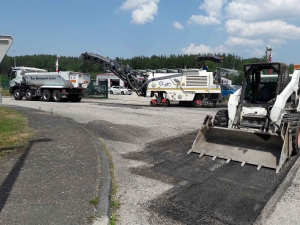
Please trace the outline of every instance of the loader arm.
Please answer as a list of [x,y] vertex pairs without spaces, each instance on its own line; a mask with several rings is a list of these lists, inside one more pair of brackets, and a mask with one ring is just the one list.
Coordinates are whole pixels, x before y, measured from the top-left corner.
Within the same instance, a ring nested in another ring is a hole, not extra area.
[[[288,99],[293,93],[294,92],[295,93],[295,97],[298,98],[298,94],[297,94],[299,86],[300,72],[300,70],[295,70],[292,76],[292,78],[288,85],[285,88],[277,97],[273,107],[271,111],[270,117],[271,121],[275,122],[278,125],[280,125],[285,106]],[[298,107],[297,111],[299,111],[300,104],[298,102]]]
[[122,80],[128,83],[128,84],[139,96],[143,96],[146,97],[147,88],[149,83],[153,81],[162,80],[180,76],[184,75],[181,73],[176,73],[161,77],[148,79],[151,73],[144,74],[133,70],[132,69],[131,67],[123,65],[123,64],[115,60],[112,60],[100,55],[95,54],[86,52],[81,54],[81,57],[85,60],[101,65],[105,70],[108,70],[112,72],[118,77]]

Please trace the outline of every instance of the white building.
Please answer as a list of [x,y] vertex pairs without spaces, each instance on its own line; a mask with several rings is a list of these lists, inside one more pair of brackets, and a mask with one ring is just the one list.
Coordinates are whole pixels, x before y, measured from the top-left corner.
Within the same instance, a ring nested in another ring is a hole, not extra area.
[[108,88],[112,87],[113,86],[122,86],[127,87],[126,82],[125,82],[115,75],[116,74],[110,73],[106,73],[104,74],[98,74],[96,77],[96,82],[98,83],[99,80],[108,80]]

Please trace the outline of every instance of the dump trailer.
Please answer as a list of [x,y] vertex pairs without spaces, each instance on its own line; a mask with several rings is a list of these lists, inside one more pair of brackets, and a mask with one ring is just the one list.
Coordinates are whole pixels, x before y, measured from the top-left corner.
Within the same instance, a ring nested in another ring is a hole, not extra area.
[[88,85],[90,81],[90,74],[86,74],[78,72],[65,71],[55,72],[48,72],[42,69],[27,67],[14,67],[9,73],[8,75],[10,79],[10,93],[14,95],[15,100],[20,100],[24,97],[29,101],[34,100],[38,100],[41,98],[45,101],[52,101],[57,102],[66,101],[77,102],[81,101],[83,95],[83,91]]
[[[221,86],[221,78],[216,74],[212,72],[202,71],[198,69],[179,69],[169,70],[165,69],[157,70],[133,70],[131,67],[123,65],[115,60],[112,60],[100,55],[85,52],[80,55],[85,60],[96,63],[102,66],[105,70],[110,71],[122,80],[126,82],[130,88],[140,96],[146,97],[150,96],[155,98],[150,101],[150,106],[168,106],[173,101],[185,103],[190,103],[196,107],[200,106],[215,107],[217,101],[222,101]],[[196,60],[211,60],[217,63],[221,64],[222,60],[220,57],[211,55],[196,56]]]
[[[300,65],[296,65],[293,75],[289,77],[289,68],[286,64],[275,62],[263,62],[244,65],[244,74],[243,85],[241,89],[230,95],[228,105],[228,109],[218,111],[215,116],[207,115],[201,128],[189,152],[199,153],[200,157],[205,155],[212,156],[212,159],[221,158],[226,159],[228,163],[232,160],[240,162],[243,167],[246,163],[256,165],[258,170],[262,167],[266,167],[274,169],[278,172],[288,158],[293,154],[298,154],[300,147],[300,130],[299,113],[300,109],[299,92]],[[274,72],[272,76],[277,79],[262,79],[263,74],[267,74],[270,70]]]

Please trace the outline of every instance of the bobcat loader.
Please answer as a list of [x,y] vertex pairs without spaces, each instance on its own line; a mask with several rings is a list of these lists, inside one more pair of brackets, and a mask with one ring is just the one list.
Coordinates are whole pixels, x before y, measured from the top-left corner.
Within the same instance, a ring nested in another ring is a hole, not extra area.
[[[258,170],[262,167],[274,168],[277,174],[286,160],[293,154],[298,154],[300,147],[300,132],[299,113],[300,109],[299,98],[299,89],[300,65],[296,65],[294,72],[290,77],[289,72],[289,67],[283,63],[273,62],[265,62],[244,65],[244,74],[243,85],[241,89],[230,95],[227,110],[219,110],[214,117],[208,115],[205,119],[203,125],[198,134],[188,154],[192,152],[199,153],[200,157],[204,155],[212,156],[214,161],[217,158],[226,159],[228,164],[231,160],[241,162],[241,166],[248,164],[256,165]],[[269,71],[271,71],[275,80],[262,78]]]

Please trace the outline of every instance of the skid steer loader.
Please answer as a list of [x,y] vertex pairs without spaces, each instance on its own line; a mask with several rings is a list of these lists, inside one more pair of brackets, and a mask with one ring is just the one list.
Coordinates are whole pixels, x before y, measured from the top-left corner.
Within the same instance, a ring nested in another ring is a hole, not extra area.
[[[285,161],[293,154],[298,154],[300,147],[300,132],[299,113],[300,109],[299,98],[299,88],[300,66],[296,65],[293,75],[289,75],[289,67],[283,63],[273,62],[264,62],[244,65],[244,74],[243,85],[241,89],[230,95],[228,105],[228,109],[219,110],[214,117],[209,115],[205,119],[203,124],[188,154],[192,152],[199,153],[200,157],[204,155],[208,155],[214,157],[211,159],[221,158],[226,159],[228,164],[231,160],[241,162],[241,165],[249,164],[256,165],[258,170],[262,167],[266,167],[276,169],[277,174]],[[266,74],[269,70],[274,71],[269,80]]]

